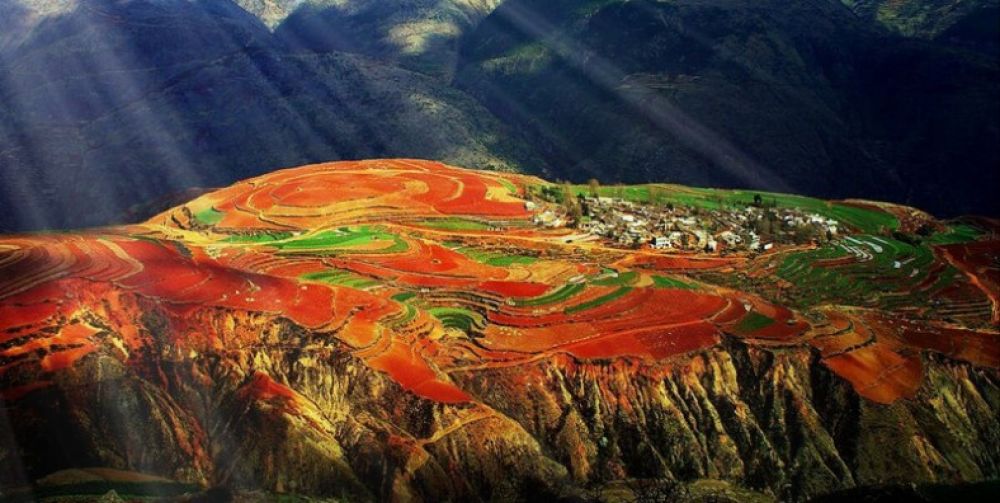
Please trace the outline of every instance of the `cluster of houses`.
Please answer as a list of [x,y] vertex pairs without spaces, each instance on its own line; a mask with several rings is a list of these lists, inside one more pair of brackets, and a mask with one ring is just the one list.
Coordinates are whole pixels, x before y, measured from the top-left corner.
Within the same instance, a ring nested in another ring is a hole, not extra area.
[[[716,210],[711,210],[682,206],[643,204],[617,198],[603,197],[584,197],[579,200],[581,216],[576,224],[578,229],[604,238],[622,246],[709,252],[767,251],[777,244],[804,243],[819,239],[830,239],[838,233],[838,221],[792,208],[770,208],[752,205]],[[548,208],[535,214],[535,224],[550,227],[557,227],[572,223],[572,217],[561,211]]]

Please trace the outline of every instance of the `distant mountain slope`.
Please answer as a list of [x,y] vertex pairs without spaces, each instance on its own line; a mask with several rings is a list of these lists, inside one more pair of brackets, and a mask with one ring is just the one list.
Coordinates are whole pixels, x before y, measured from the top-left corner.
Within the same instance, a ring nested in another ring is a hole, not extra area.
[[[111,223],[126,208],[194,186],[215,186],[288,165],[348,158],[398,156],[431,158],[482,168],[516,169],[574,180],[639,181],[662,180],[701,185],[761,187],[831,197],[868,197],[918,205],[943,216],[969,212],[1000,215],[994,188],[1000,184],[1000,74],[996,46],[996,0],[820,1],[734,0],[184,0],[0,0],[0,230],[77,226]],[[899,19],[939,20],[912,32],[885,25],[887,8]]]
[[357,52],[394,61],[407,68],[435,75],[450,77],[455,65],[458,38],[496,8],[504,0],[234,0],[274,30],[281,40],[294,49],[303,49],[320,52],[341,51]]
[[996,49],[1000,27],[1000,3],[996,0],[840,0],[860,16],[874,21],[892,30],[904,35],[929,39],[942,38],[975,45],[986,46]]
[[79,8],[38,17],[29,37],[0,53],[3,79],[0,94],[0,183],[4,188],[0,208],[0,228],[13,229],[96,225],[112,221],[133,205],[193,186],[222,185],[249,175],[290,165],[334,159],[395,155],[435,158],[486,168],[513,169],[516,165],[533,164],[532,156],[510,140],[510,132],[474,100],[432,78],[343,53],[289,55],[278,48],[271,33],[257,19],[230,2],[173,0],[151,1],[80,0]]
[[506,121],[533,137],[557,176],[581,181],[589,177],[630,182],[665,179],[691,184],[766,187],[832,197],[861,196],[907,202],[941,213],[1000,212],[994,188],[1000,185],[998,68],[997,59],[981,53],[891,35],[834,1],[805,2],[724,0],[630,1],[509,0],[463,41],[463,66],[456,81]]

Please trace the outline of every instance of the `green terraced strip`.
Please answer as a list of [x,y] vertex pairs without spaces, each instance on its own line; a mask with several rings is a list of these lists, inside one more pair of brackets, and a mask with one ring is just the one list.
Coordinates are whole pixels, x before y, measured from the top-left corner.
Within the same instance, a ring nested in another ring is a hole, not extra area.
[[444,230],[487,230],[491,227],[487,224],[479,221],[459,218],[445,218],[443,219],[434,219],[417,222],[417,225],[430,228]]
[[271,243],[277,241],[282,241],[291,238],[292,234],[288,232],[274,232],[272,233],[265,233],[241,235],[232,235],[222,240],[223,242],[240,244],[247,243],[260,244]]
[[769,326],[773,324],[776,321],[768,316],[752,311],[744,317],[736,327],[736,330],[741,333],[751,333]]
[[538,261],[537,257],[517,254],[508,254],[467,247],[460,247],[455,250],[463,254],[476,261],[484,264],[499,267],[507,267],[515,265],[529,265]]
[[568,307],[563,311],[567,314],[572,314],[594,308],[619,298],[623,296],[633,289],[630,287],[622,287],[607,294],[592,300],[574,306]]
[[488,258],[485,264],[500,267],[507,267],[515,265],[529,265],[535,263],[538,259],[535,257],[523,255],[508,255],[504,256],[499,256]]
[[372,279],[357,275],[349,271],[339,270],[329,270],[304,274],[300,277],[305,280],[322,282],[328,284],[336,286],[344,286],[359,289],[365,288],[379,284],[378,282]]
[[[779,266],[778,276],[794,284],[797,292],[802,295],[797,300],[798,304],[809,305],[835,299],[850,303],[867,304],[877,300],[881,295],[908,291],[925,280],[935,261],[932,251],[926,246],[914,245],[887,237],[864,235],[848,237],[844,243],[825,247],[818,250],[795,253],[785,258]],[[852,246],[871,255],[871,260],[832,267],[822,267],[814,265],[817,261],[849,256],[845,246]],[[899,302],[890,298],[887,302]]]
[[637,280],[639,276],[638,272],[634,271],[629,271],[620,273],[615,277],[610,277],[593,281],[590,284],[601,286],[626,286],[634,284]]
[[215,225],[221,221],[225,214],[216,210],[213,208],[208,208],[194,214],[195,219],[200,223],[204,225]]
[[360,227],[355,229],[342,228],[336,231],[325,231],[309,236],[289,241],[277,243],[279,250],[287,252],[310,251],[329,253],[350,253],[349,248],[370,243],[374,241],[393,241],[392,245],[384,249],[372,250],[365,250],[364,253],[381,254],[399,253],[408,249],[407,244],[397,235],[378,230],[371,229],[367,227]]
[[538,306],[556,303],[566,300],[580,292],[585,288],[583,284],[567,284],[554,291],[539,297],[521,300],[514,299],[515,305],[522,306]]
[[391,297],[394,301],[402,303],[412,299],[417,295],[412,292],[402,292],[397,294],[396,294]]
[[404,304],[405,312],[404,316],[398,320],[394,320],[391,325],[394,329],[395,328],[403,327],[414,319],[415,319],[418,313],[416,308],[408,304]]
[[445,307],[427,309],[429,313],[440,320],[446,328],[457,328],[469,333],[474,328],[481,327],[486,324],[480,314],[470,310],[459,308]]
[[933,235],[927,239],[927,243],[940,245],[964,243],[974,241],[984,234],[982,230],[974,226],[966,224],[959,224],[949,226],[948,230],[944,232],[940,232]]
[[516,197],[518,193],[518,189],[514,183],[504,178],[498,178],[499,182],[506,188],[509,194]]
[[654,283],[654,287],[661,288],[686,289],[696,289],[696,286],[683,282],[674,278],[656,275],[652,277]]

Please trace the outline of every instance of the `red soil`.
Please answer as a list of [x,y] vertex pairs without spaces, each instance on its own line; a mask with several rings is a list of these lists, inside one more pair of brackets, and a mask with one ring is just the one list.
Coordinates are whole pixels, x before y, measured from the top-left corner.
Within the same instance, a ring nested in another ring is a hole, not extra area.
[[528,282],[492,281],[487,281],[479,284],[477,288],[479,290],[498,294],[505,297],[522,298],[534,297],[542,295],[549,289],[548,285],[542,283]]
[[972,284],[976,285],[990,298],[992,305],[992,321],[995,325],[1000,326],[1000,241],[984,241],[978,242],[940,246],[939,248],[947,259],[957,268],[966,274]]
[[[830,326],[817,332],[792,310],[740,292],[637,287],[599,304],[591,304],[619,288],[589,284],[564,301],[535,306],[517,305],[509,299],[531,299],[559,289],[574,275],[595,275],[604,264],[571,256],[571,246],[530,225],[507,234],[478,231],[432,231],[417,227],[426,219],[457,217],[504,223],[531,218],[522,201],[509,195],[502,179],[522,188],[532,179],[517,176],[475,172],[423,161],[392,160],[334,163],[279,171],[214,192],[154,218],[147,224],[82,234],[41,235],[0,240],[0,358],[0,396],[11,400],[45,386],[49,376],[76,365],[96,350],[128,361],[153,343],[139,320],[146,311],[155,310],[165,318],[164,332],[178,355],[191,351],[235,351],[260,343],[256,326],[284,318],[310,331],[334,338],[360,360],[420,397],[444,403],[462,403],[473,399],[445,375],[455,366],[515,365],[538,358],[656,361],[717,346],[723,333],[746,339],[748,344],[799,344],[806,340],[820,350],[824,363],[867,398],[882,403],[913,395],[923,379],[919,352],[932,351],[981,366],[1000,367],[1000,349],[996,334],[890,319],[869,313],[829,311]],[[407,250],[392,254],[360,249],[334,255],[280,254],[274,245],[226,243],[227,231],[321,229],[380,223],[407,243]],[[508,269],[480,263],[442,244],[454,234],[486,246],[499,237],[542,253],[540,260],[529,267]],[[942,253],[997,302],[997,243],[942,246]],[[669,255],[640,251],[614,263],[614,267],[680,272],[745,268],[748,259]],[[447,329],[425,309],[439,304],[467,309],[488,320],[475,341]],[[241,391],[246,397],[296,407],[298,395],[263,373],[255,373]],[[379,284],[366,291],[300,279],[303,274],[338,268],[374,279]],[[196,233],[176,226],[208,208],[222,213],[219,224],[198,223]],[[770,317],[775,323],[745,333],[739,325],[751,311]],[[27,385],[6,376],[25,368],[42,377]],[[417,294],[407,307],[390,297],[403,291]],[[230,327],[219,322],[219,312],[231,314]],[[101,330],[81,320],[102,321]]]
[[881,343],[876,343],[851,352],[825,359],[824,363],[832,370],[850,382],[857,393],[874,402],[888,404],[900,398],[912,398],[919,388],[923,377],[923,367],[918,355],[903,356]]

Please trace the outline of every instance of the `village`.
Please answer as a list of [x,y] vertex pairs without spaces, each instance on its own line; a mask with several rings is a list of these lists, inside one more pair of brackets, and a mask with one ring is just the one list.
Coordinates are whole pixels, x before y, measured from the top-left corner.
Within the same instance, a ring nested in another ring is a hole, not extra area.
[[832,240],[838,233],[839,224],[836,220],[795,208],[777,207],[756,196],[753,203],[709,209],[670,203],[658,204],[632,201],[621,198],[579,194],[575,197],[550,197],[554,192],[542,193],[539,199],[528,203],[528,209],[535,211],[534,224],[544,227],[572,227],[623,248],[649,248],[682,251],[726,254],[733,253],[761,253],[781,245],[799,245]]

